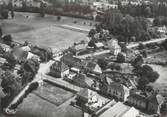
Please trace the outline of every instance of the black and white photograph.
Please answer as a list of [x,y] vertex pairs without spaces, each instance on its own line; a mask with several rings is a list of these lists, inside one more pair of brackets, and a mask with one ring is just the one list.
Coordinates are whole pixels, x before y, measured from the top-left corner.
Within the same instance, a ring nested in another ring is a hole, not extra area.
[[167,0],[0,0],[0,117],[167,117]]

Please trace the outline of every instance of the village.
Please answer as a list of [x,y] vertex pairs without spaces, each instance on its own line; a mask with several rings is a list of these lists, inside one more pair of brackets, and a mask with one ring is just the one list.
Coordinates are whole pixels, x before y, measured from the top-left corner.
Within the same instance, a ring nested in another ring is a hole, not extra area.
[[[167,47],[167,25],[155,26],[155,22],[148,18],[147,21],[140,19],[140,21],[129,16],[125,16],[121,22],[132,21],[131,23],[145,23],[148,28],[150,36],[145,33],[141,32],[142,37],[135,33],[136,37],[127,35],[127,28],[118,36],[113,35],[114,31],[117,34],[119,29],[116,24],[118,16],[118,11],[113,11],[115,12],[106,16],[105,22],[84,20],[75,18],[70,22],[68,17],[58,16],[54,18],[54,23],[50,21],[51,17],[50,15],[46,15],[43,19],[38,18],[35,13],[29,14],[17,12],[15,14],[15,19],[12,18],[12,12],[11,14],[11,18],[3,20],[0,29],[0,77],[1,87],[0,93],[1,111],[2,115],[23,116],[25,112],[33,112],[27,116],[38,117],[32,113],[42,112],[47,115],[38,114],[41,117],[50,117],[54,116],[65,117],[117,117],[166,117],[167,109],[167,93],[158,87],[155,83],[162,75],[151,66],[156,65],[166,67],[167,65],[167,60],[164,53],[166,53]],[[47,30],[52,30],[56,29],[69,32],[69,35],[64,35],[61,37],[74,38],[76,36],[84,38],[80,40],[71,40],[67,42],[60,42],[54,41],[47,43],[48,40],[45,41],[47,46],[41,46],[32,35],[31,40],[25,36],[26,40],[17,40],[17,38],[23,38],[26,33],[32,34],[37,32],[38,34],[43,36],[54,38],[61,33],[57,33]],[[14,27],[21,24],[21,27],[28,25],[33,25],[40,29],[30,29],[24,32],[19,32],[14,33],[10,27],[11,23]],[[112,27],[106,28],[108,23],[113,23],[114,28]],[[52,112],[52,116],[47,113],[50,108]],[[115,10],[119,6],[111,5]],[[115,18],[110,19],[110,15]],[[36,21],[41,20],[41,24]],[[131,29],[135,32],[137,29]],[[70,36],[74,33],[74,37]],[[38,110],[30,110],[34,108]],[[78,112],[82,115],[77,115]],[[82,27],[89,27],[87,29]],[[122,37],[124,38],[122,42]]]

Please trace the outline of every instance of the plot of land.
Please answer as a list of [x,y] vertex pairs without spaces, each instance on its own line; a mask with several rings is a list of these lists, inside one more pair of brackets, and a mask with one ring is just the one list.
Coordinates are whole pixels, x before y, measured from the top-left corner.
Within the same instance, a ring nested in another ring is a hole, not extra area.
[[53,105],[58,106],[62,104],[66,101],[73,96],[73,94],[60,88],[56,87],[55,86],[44,83],[44,85],[38,89],[38,90],[34,92],[34,94],[40,97],[40,98],[45,100],[49,102],[55,104]]
[[[92,28],[93,24],[92,26],[87,25],[92,21],[87,21],[88,23],[85,25],[83,25],[83,22],[87,22],[84,20],[71,18],[66,17],[62,17],[62,19],[61,21],[57,21],[57,17],[48,15],[44,18],[39,17],[38,14],[22,13],[16,13],[16,16],[14,20],[6,20],[0,21],[1,26],[2,24],[3,32],[6,34],[12,34],[13,39],[19,42],[23,42],[27,40],[34,44],[38,45],[47,46],[54,48],[60,49],[61,48],[66,48],[70,45],[71,45],[75,42],[77,42],[81,40],[85,40],[87,35],[81,32],[71,30],[63,28],[57,27],[56,25],[64,25],[74,26],[80,28],[82,27],[83,28],[88,30]],[[76,20],[79,22],[77,24],[73,24],[73,21]]]
[[19,107],[18,111],[14,117],[81,117],[82,112],[78,109],[71,106],[70,105],[71,100],[74,98],[72,93],[57,87],[45,83],[44,86],[40,87],[39,89],[28,96]]

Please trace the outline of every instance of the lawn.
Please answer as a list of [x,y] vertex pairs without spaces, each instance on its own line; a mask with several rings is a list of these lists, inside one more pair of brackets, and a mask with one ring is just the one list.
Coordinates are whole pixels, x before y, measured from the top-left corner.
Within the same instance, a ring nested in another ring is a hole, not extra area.
[[44,85],[38,89],[38,90],[33,93],[38,96],[42,99],[54,104],[56,106],[60,106],[62,104],[74,95],[73,93],[72,95],[72,93],[62,89],[54,86],[50,84],[46,83],[44,83]]
[[39,89],[28,96],[19,107],[17,113],[12,117],[81,117],[82,113],[81,110],[74,107],[70,106],[70,100],[73,99],[73,94],[67,91],[60,88],[51,86],[52,85],[45,84],[44,87],[39,88]]
[[[87,25],[83,25],[82,21],[83,22],[85,22],[85,20],[71,18],[65,17],[63,17],[61,21],[58,22],[56,19],[58,17],[48,15],[44,18],[38,17],[38,14],[22,13],[16,13],[16,17],[14,20],[8,19],[10,20],[0,20],[0,25],[2,25],[3,31],[6,34],[12,34],[13,39],[19,42],[23,42],[27,40],[36,45],[48,46],[52,48],[56,48],[58,49],[62,48],[66,48],[70,45],[71,45],[75,42],[86,39],[87,34],[62,28],[56,26],[57,24],[62,25],[75,25],[75,27],[82,27],[86,29],[91,29],[91,27]],[[78,24],[75,24],[71,23],[75,20],[78,20]],[[91,21],[86,21],[88,22],[90,22]],[[28,17],[28,18],[26,17],[27,15]]]

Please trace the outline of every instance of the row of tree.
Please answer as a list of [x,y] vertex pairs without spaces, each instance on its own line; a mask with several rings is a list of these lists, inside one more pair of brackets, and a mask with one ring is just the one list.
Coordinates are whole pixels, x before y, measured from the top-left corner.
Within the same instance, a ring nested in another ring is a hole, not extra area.
[[165,26],[163,25],[167,26],[167,15],[166,17],[162,16],[160,17],[156,17],[153,21],[153,25],[156,26]]
[[151,37],[150,33],[148,29],[148,22],[146,18],[142,17],[134,17],[130,15],[126,15],[124,16],[119,10],[113,9],[111,9],[105,13],[102,23],[100,24],[100,28],[98,25],[97,29],[98,28],[108,29],[112,35],[113,34],[119,41],[125,42],[136,41],[146,41],[151,39]]
[[136,16],[149,17],[165,16],[167,16],[167,5],[164,3],[156,3],[148,4],[136,5],[138,6],[130,4],[124,6],[120,4],[122,3],[118,3],[118,8],[125,16],[125,14],[129,14],[133,16]]

